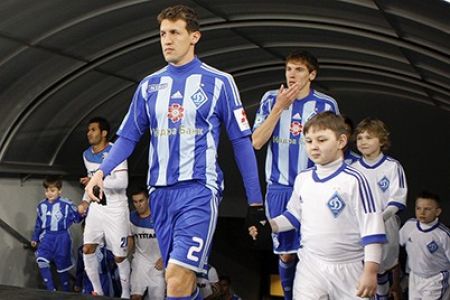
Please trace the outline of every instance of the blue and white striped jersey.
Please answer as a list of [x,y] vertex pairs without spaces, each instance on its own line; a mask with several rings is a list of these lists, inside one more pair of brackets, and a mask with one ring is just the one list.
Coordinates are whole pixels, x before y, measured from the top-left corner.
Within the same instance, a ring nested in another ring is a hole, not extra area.
[[[272,137],[268,144],[265,170],[267,184],[277,184],[289,186],[293,186],[295,178],[299,172],[312,166],[313,164],[308,158],[305,145],[302,140],[302,129],[305,123],[313,116],[324,111],[331,111],[339,113],[338,106],[335,100],[331,97],[311,89],[310,94],[306,97],[302,99],[297,99],[288,109],[284,110],[273,132]],[[260,107],[257,112],[253,129],[256,130],[266,119],[269,115],[275,103],[278,92],[277,90],[272,90],[265,93],[261,101]]]
[[119,136],[138,142],[145,130],[150,130],[149,163],[148,185],[152,187],[172,185],[181,181],[197,180],[219,191],[223,191],[223,174],[218,164],[217,153],[221,124],[225,126],[229,139],[233,140],[252,134],[233,77],[203,63],[197,57],[189,63],[179,67],[170,65],[143,79],[136,90],[128,112],[118,131]]
[[46,233],[56,233],[67,232],[70,226],[74,223],[79,223],[83,218],[78,214],[77,207],[67,198],[60,197],[52,203],[47,199],[43,199],[37,206],[37,216],[34,231],[32,237],[32,241],[40,241]]
[[437,219],[429,224],[422,224],[416,219],[409,219],[403,226],[400,231],[400,245],[405,246],[408,256],[408,264],[412,272],[420,276],[427,278],[446,271],[450,272],[450,230]]

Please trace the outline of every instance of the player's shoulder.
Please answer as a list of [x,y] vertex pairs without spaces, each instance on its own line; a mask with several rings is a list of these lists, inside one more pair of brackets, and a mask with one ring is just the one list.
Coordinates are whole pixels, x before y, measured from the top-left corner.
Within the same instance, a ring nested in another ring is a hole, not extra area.
[[168,70],[168,66],[166,65],[158,70],[146,76],[142,79],[141,78],[140,84],[143,85],[147,83],[152,81],[152,80],[164,75],[167,71]]
[[72,205],[73,203],[71,200],[65,197],[61,197],[60,196],[59,201],[65,204]]
[[270,91],[266,91],[262,97],[262,98],[261,102],[265,102],[272,101],[276,98],[278,94],[278,90],[268,90]]
[[345,164],[345,165],[342,170],[343,173],[349,176],[359,180],[366,180],[366,178],[364,174],[356,167],[358,165],[354,165],[358,162],[356,162],[351,165]]
[[399,160],[396,159],[388,155],[386,155],[386,163],[392,165],[394,167],[398,168],[398,167],[402,168],[402,166]]
[[136,210],[134,210],[130,212],[130,222],[134,225],[138,224],[139,218],[139,216]]
[[312,96],[317,100],[328,102],[330,102],[337,106],[337,101],[332,97],[328,95],[313,89],[312,92]]
[[437,228],[440,232],[448,237],[450,237],[450,229],[446,226],[443,224],[439,222],[439,223],[437,227]]
[[45,198],[39,201],[37,207],[41,207],[39,206],[44,205],[47,203],[47,199]]

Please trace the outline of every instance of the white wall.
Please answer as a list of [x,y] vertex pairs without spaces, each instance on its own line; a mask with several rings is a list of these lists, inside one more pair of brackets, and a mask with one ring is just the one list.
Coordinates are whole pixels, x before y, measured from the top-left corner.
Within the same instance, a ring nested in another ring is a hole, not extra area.
[[[44,198],[42,183],[43,179],[30,179],[23,182],[18,178],[0,178],[0,218],[2,219],[26,238],[30,240],[33,231],[36,217],[36,207],[39,201]],[[11,285],[35,288],[40,284],[40,277],[38,273],[38,269],[34,259],[34,255],[32,251],[23,249],[22,244],[12,237],[7,232],[0,228],[0,284]],[[77,182],[73,182],[64,181],[62,195],[77,203],[81,200],[83,190]],[[73,245],[80,245],[81,241],[81,236],[80,225],[74,224],[71,229],[73,240]]]

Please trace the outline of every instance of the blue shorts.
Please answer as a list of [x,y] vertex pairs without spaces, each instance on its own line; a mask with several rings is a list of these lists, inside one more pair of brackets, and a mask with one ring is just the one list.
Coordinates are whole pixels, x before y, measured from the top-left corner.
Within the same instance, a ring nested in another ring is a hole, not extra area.
[[[280,215],[286,210],[287,204],[291,196],[293,190],[292,187],[283,186],[277,185],[269,185],[267,189],[266,198],[266,215],[269,220]],[[273,250],[275,254],[283,254],[296,253],[300,246],[300,233],[296,230],[289,231],[278,233],[272,233],[273,246]]]
[[35,251],[36,261],[38,262],[42,261],[47,263],[54,262],[56,266],[58,272],[63,272],[68,270],[72,268],[74,264],[72,259],[72,255],[71,251],[72,243],[69,233],[67,232],[55,233],[46,233],[40,241],[36,253]]
[[181,182],[172,186],[155,188],[150,194],[150,204],[155,227],[156,234],[164,264],[173,263],[196,272],[207,273],[208,258],[211,249],[211,245],[217,221],[218,214],[219,198],[216,191],[208,188],[204,185],[195,181],[188,181],[186,182]]

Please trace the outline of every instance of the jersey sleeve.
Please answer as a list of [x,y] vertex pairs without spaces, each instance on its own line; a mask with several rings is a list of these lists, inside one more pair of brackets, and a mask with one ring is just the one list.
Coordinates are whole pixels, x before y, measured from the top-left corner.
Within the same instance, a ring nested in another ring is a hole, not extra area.
[[267,91],[263,96],[261,100],[259,108],[256,113],[255,122],[254,121],[253,131],[254,131],[266,120],[270,113],[274,102],[275,100],[275,96],[274,91]]
[[213,266],[210,266],[210,268],[208,272],[208,281],[211,283],[215,283],[219,282],[219,277],[216,270]]
[[391,187],[389,190],[389,197],[387,203],[388,207],[390,205],[396,206],[400,211],[406,207],[407,189],[407,184],[405,174],[403,169],[401,165],[397,162],[393,171],[392,178]]
[[377,243],[382,244],[387,242],[384,223],[380,208],[376,206],[375,200],[366,178],[361,173],[355,173],[355,184],[352,192],[355,202],[355,211],[360,230],[361,240],[361,244],[364,246]]
[[300,230],[301,212],[302,212],[300,191],[301,179],[302,174],[299,174],[295,179],[293,191],[287,205],[286,210],[283,214],[284,217],[286,217],[296,230]]
[[42,223],[40,215],[40,206],[38,206],[36,210],[37,214],[36,215],[36,219],[34,231],[32,237],[32,241],[39,241],[39,237],[41,233],[42,229]]
[[248,120],[240,98],[238,89],[231,75],[227,75],[222,81],[221,92],[218,101],[218,114],[223,122],[230,140],[233,140],[245,136],[251,135],[251,132]]
[[123,189],[127,188],[128,184],[128,173],[127,162],[126,160],[121,163],[115,168],[113,170],[110,175],[106,176],[104,180],[104,187],[110,189]]
[[148,81],[143,81],[137,88],[135,92],[131,103],[128,111],[122,122],[122,123],[117,132],[117,135],[130,139],[130,140],[138,142],[143,134],[149,127],[149,121],[146,108]]

